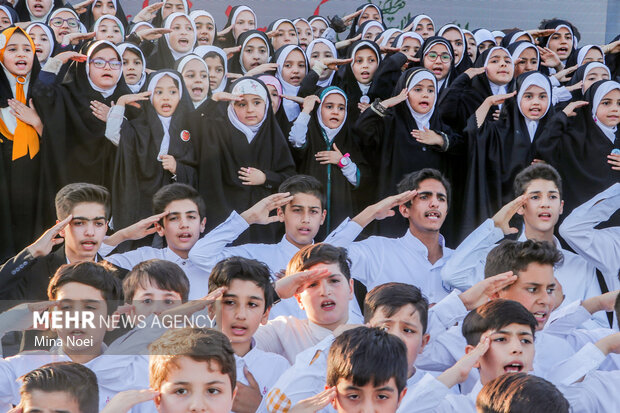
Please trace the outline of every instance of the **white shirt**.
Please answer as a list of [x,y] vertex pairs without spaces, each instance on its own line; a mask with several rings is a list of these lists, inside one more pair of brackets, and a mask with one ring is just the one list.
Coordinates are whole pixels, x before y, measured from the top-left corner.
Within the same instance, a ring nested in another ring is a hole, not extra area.
[[144,261],[151,259],[160,259],[169,261],[177,264],[185,273],[189,280],[190,286],[188,299],[191,300],[199,299],[208,295],[208,279],[210,272],[203,271],[200,267],[196,265],[189,259],[183,259],[167,247],[162,249],[150,247],[143,247],[123,253],[106,256],[115,248],[103,243],[98,251],[101,256],[105,256],[105,260],[119,267],[130,270],[136,265]]
[[428,259],[428,251],[425,245],[408,230],[402,238],[389,238],[377,236],[373,236],[363,241],[353,242],[363,229],[360,225],[349,219],[347,219],[327,237],[324,242],[337,246],[347,248],[352,263],[351,272],[352,276],[364,284],[369,291],[376,286],[389,282],[399,282],[416,285],[428,299],[430,303],[436,303],[449,294],[453,289],[443,283],[440,274],[441,268],[454,251],[444,246],[444,240],[441,235],[439,241],[443,251],[443,256],[432,265]]
[[[495,226],[492,219],[487,219],[460,244],[441,270],[441,275],[445,283],[463,290],[467,289],[476,283],[484,279],[484,270],[487,255],[504,237],[502,230]],[[580,256],[562,248],[558,240],[554,238],[556,248],[564,255],[564,262],[554,268],[554,275],[562,286],[565,298],[560,308],[565,304],[602,294],[596,276],[596,271],[593,265]],[[595,323],[588,323],[587,327],[609,327],[609,323],[604,313],[594,315]],[[528,240],[523,232],[518,241]]]
[[[250,225],[237,212],[233,211],[227,220],[208,233],[193,246],[189,253],[189,258],[193,264],[208,275],[216,264],[222,260],[234,256],[239,256],[260,261],[266,264],[273,273],[284,271],[292,257],[298,252],[299,248],[288,241],[285,235],[278,244],[247,244],[238,246],[226,247],[239,237]],[[279,316],[293,316],[299,319],[306,319],[307,315],[299,306],[295,298],[287,298],[272,306],[269,319],[274,319]],[[349,318],[352,323],[363,323],[362,313],[356,299],[352,299],[349,303]]]
[[607,221],[620,207],[620,183],[616,183],[609,188],[573,210],[570,215],[566,217],[559,229],[560,234],[564,239],[578,254],[594,264],[602,273],[610,291],[620,289],[620,282],[618,275],[620,268],[620,227],[613,227],[602,229],[594,229],[599,223]]
[[400,406],[397,412],[408,413],[425,412],[446,413],[450,412],[467,413],[476,413],[476,409],[475,402],[478,394],[482,388],[482,384],[478,380],[470,393],[460,395],[451,393],[450,389],[431,374],[428,373],[419,380],[415,386],[409,387],[407,393]]

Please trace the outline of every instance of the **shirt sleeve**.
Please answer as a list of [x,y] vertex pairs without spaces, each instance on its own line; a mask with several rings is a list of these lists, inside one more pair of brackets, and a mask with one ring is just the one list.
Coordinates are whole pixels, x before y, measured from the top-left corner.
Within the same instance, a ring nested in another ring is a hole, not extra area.
[[592,343],[588,343],[572,356],[557,365],[546,373],[546,379],[557,385],[569,385],[576,382],[588,373],[597,369],[601,363],[605,360],[605,356],[601,350]]
[[354,162],[350,162],[349,164],[342,168],[341,167],[341,171],[347,180],[355,187],[357,187],[359,183],[358,180],[358,176],[359,170],[357,166]]
[[430,374],[428,372],[422,379],[411,388],[408,389],[396,413],[449,412],[453,411],[447,398],[450,393],[450,389]]
[[118,105],[114,105],[109,111],[107,120],[106,124],[105,137],[110,141],[116,146],[118,146],[120,141],[121,133],[121,127],[124,119],[125,107]]
[[308,129],[308,123],[310,119],[310,115],[302,111],[294,122],[289,133],[288,141],[296,148],[302,148],[306,143],[306,137]]
[[428,313],[428,325],[427,332],[432,337],[444,332],[466,316],[468,312],[465,306],[459,296],[459,291],[454,290],[430,309]]
[[353,242],[364,228],[348,218],[332,231],[323,242],[339,247],[347,248],[349,257],[352,263],[351,269],[351,273],[353,277],[367,286],[370,284],[377,274],[374,270],[378,270],[376,263],[377,257],[380,253],[380,246],[370,244],[375,244],[372,237],[366,240],[358,242]]

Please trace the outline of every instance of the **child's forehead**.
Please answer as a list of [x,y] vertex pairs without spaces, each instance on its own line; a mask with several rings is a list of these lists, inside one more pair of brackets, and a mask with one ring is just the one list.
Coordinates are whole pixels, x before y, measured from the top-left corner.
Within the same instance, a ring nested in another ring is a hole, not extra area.
[[164,296],[173,295],[181,299],[180,294],[176,291],[163,289],[147,275],[142,277],[139,282],[134,295],[134,298],[139,296],[148,295],[146,294],[155,295],[160,295]]
[[177,199],[179,200],[174,200],[169,203],[165,206],[165,210],[171,212],[182,213],[198,211],[198,206],[195,202],[190,199]]
[[227,287],[227,292],[223,295],[227,296],[248,297],[248,296],[261,298],[264,296],[264,292],[262,288],[255,282],[250,280],[236,279],[232,279]]
[[102,291],[92,286],[78,282],[69,282],[59,287],[57,291],[56,298],[59,300],[74,300],[78,301],[87,300],[105,300]]
[[300,192],[293,195],[293,198],[289,204],[289,205],[293,206],[314,207],[321,208],[321,201],[318,197],[314,195],[309,193]]
[[215,360],[197,360],[188,356],[179,356],[170,366],[167,372],[167,376],[163,384],[168,383],[187,382],[197,384],[205,383],[222,382],[230,385],[230,379],[228,375],[222,372],[220,364]]
[[92,218],[100,216],[105,216],[105,209],[104,205],[99,203],[93,202],[81,202],[76,204],[75,204],[69,213],[75,217],[79,216],[80,217]]
[[354,378],[344,378],[340,377],[336,384],[337,388],[342,390],[350,388],[354,388],[367,391],[373,391],[379,389],[392,388],[396,391],[396,381],[394,377],[390,377],[388,381],[380,383],[375,383],[372,377],[366,384],[362,386],[355,383]]
[[552,191],[557,192],[558,188],[555,182],[547,179],[538,178],[530,181],[527,185],[525,189],[526,194],[534,192],[548,192]]
[[379,306],[370,321],[371,323],[378,322],[392,321],[397,322],[403,321],[407,323],[422,326],[422,324],[419,313],[413,304],[407,302],[407,304],[395,310],[392,315],[387,306]]
[[488,330],[484,333],[489,334],[507,334],[505,333],[512,334],[532,334],[531,326],[524,324],[512,323],[505,326],[496,329]]

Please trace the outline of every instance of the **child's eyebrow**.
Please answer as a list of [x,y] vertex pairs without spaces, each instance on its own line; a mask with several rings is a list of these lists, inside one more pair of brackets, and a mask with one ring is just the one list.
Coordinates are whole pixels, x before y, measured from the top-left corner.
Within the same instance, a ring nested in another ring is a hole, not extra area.
[[392,392],[392,393],[396,390],[393,387],[389,386],[383,386],[385,387],[376,388],[375,391],[388,392]]
[[103,216],[100,216],[92,218],[78,216],[72,218],[72,221],[78,220],[87,221],[92,221],[103,220],[107,219]]
[[179,215],[184,213],[187,214],[194,213],[198,213],[198,211],[194,210],[191,210],[183,212],[179,211],[172,211],[167,215]]

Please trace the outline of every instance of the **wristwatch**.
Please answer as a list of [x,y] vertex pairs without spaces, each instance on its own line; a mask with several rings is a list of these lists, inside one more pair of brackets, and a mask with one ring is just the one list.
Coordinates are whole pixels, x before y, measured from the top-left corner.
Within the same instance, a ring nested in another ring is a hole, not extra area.
[[338,165],[341,168],[343,168],[350,164],[351,162],[349,153],[345,153],[340,159]]

